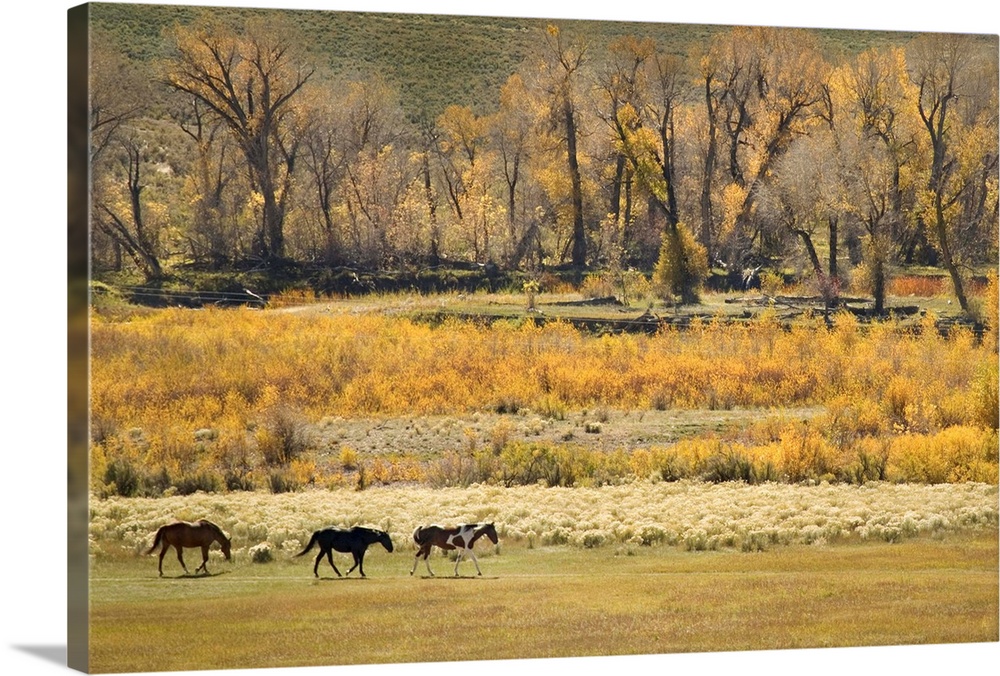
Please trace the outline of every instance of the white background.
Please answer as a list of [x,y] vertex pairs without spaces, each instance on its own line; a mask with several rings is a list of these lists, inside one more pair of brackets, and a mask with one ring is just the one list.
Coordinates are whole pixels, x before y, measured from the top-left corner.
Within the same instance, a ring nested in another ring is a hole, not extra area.
[[[0,537],[2,638],[0,652],[4,674],[44,674],[64,672],[66,635],[65,473],[66,459],[66,305],[65,300],[66,196],[66,11],[76,3],[45,0],[22,0],[4,6],[0,91],[0,173],[0,297],[2,301],[0,393],[0,491],[4,500]],[[518,16],[703,23],[999,33],[995,0],[848,0],[796,3],[742,0],[634,3],[552,0],[407,1],[374,0],[189,1],[184,4]],[[191,672],[226,676],[312,674],[343,676],[422,676],[458,670],[496,676],[515,670],[530,675],[556,670],[709,674],[724,672],[746,674],[941,674],[959,670],[973,672],[1000,663],[1000,643],[987,644],[570,659],[444,664]]]

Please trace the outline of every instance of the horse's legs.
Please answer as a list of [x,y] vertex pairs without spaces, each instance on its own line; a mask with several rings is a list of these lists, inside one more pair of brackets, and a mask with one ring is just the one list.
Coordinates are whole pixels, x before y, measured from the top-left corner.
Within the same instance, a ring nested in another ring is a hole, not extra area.
[[361,576],[365,577],[362,564],[364,555],[364,550],[359,551],[355,550],[351,552],[354,560],[354,564],[345,574],[347,577],[355,568],[359,568]]
[[326,551],[327,557],[330,564],[334,571],[339,577],[343,577],[340,572],[335,565],[332,556],[332,548],[327,550]]
[[165,542],[161,549],[159,556],[159,576],[163,577],[162,567],[163,563],[163,559],[169,547]]
[[458,549],[457,552],[455,566],[455,574],[456,578],[458,575],[458,568],[461,561],[466,550],[464,549]]
[[209,545],[203,545],[201,548],[203,556],[203,561],[201,565],[196,569],[196,573],[201,570],[204,570],[205,574],[210,574],[207,570],[207,563],[209,556]]
[[415,556],[413,567],[411,569],[410,574],[413,575],[421,555],[423,556],[428,572],[432,577],[434,574],[431,570],[429,564],[428,557],[431,549],[431,545],[421,545]]
[[315,559],[314,568],[314,576],[318,578],[318,567],[323,557],[325,552],[321,548]]
[[468,554],[472,559],[477,569],[477,573],[480,577],[482,575],[481,571],[478,565],[478,561],[472,549],[468,549]]
[[182,553],[183,548],[179,545],[174,545],[177,552],[177,558],[185,572],[185,574],[190,574],[183,560]]

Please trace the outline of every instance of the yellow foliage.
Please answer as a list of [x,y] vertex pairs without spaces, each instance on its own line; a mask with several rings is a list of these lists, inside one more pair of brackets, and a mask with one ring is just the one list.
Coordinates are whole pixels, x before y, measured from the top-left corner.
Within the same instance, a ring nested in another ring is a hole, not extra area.
[[346,445],[341,447],[339,457],[339,461],[345,470],[353,470],[357,468],[359,461],[359,455],[356,449]]
[[688,303],[696,301],[699,288],[708,274],[708,263],[706,250],[683,224],[677,224],[676,228],[667,230],[663,236],[657,264],[653,274],[653,283],[664,297],[677,297],[683,302]]
[[931,436],[925,435],[904,434],[894,439],[890,446],[890,475],[894,480],[911,482],[938,483],[972,481],[997,484],[998,476],[998,438],[995,431],[966,426],[954,426]]
[[[943,339],[929,320],[918,336],[891,325],[861,328],[851,314],[836,314],[832,330],[820,322],[785,331],[772,313],[740,327],[701,321],[688,331],[664,330],[654,335],[587,335],[564,323],[480,326],[452,321],[435,327],[402,318],[376,315],[303,315],[208,309],[196,313],[169,309],[121,323],[92,320],[92,414],[101,423],[92,447],[93,477],[101,482],[110,462],[120,460],[175,476],[214,471],[245,486],[264,461],[283,466],[310,458],[309,426],[332,416],[460,415],[471,411],[526,410],[558,421],[583,408],[631,409],[658,408],[778,410],[789,407],[824,407],[806,426],[771,416],[731,437],[688,439],[666,449],[647,449],[612,459],[594,455],[582,465],[566,465],[581,478],[626,472],[638,478],[703,476],[712,467],[720,474],[748,472],[751,479],[821,480],[831,475],[843,480],[869,480],[880,473],[870,463],[882,453],[872,440],[888,440],[892,475],[902,480],[949,481],[996,475],[997,353],[964,333]],[[403,457],[371,469],[376,477],[423,476],[424,467]],[[501,453],[511,445],[512,429],[499,423],[480,437],[486,452]],[[340,450],[341,470],[360,461],[345,447]],[[314,471],[302,464],[295,479],[315,480]],[[994,456],[982,450],[992,437]]]

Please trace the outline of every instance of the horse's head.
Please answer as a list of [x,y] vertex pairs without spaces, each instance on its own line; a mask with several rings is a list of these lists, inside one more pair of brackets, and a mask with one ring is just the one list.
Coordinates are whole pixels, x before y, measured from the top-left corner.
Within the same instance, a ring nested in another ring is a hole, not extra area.
[[498,544],[498,536],[493,523],[489,523],[483,527],[481,532],[486,535],[493,544]]
[[231,561],[231,539],[224,537],[222,537],[220,541],[222,553],[227,561]]
[[389,535],[385,532],[380,532],[379,537],[379,541],[384,547],[390,554],[393,550],[393,544]]

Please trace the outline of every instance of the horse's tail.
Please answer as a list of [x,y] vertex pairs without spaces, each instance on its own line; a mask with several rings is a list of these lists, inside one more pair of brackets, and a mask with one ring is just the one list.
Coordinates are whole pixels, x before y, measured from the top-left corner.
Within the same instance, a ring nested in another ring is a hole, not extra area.
[[152,554],[155,549],[159,546],[161,539],[165,526],[161,526],[156,532],[153,544],[152,545],[149,550],[145,552],[145,556],[146,555]]
[[309,542],[303,550],[295,556],[302,556],[311,550],[314,545],[317,541],[319,535],[319,531],[315,531],[312,536]]
[[424,526],[418,526],[415,530],[413,534],[413,539],[415,543],[419,546],[424,545],[428,538],[426,530]]

